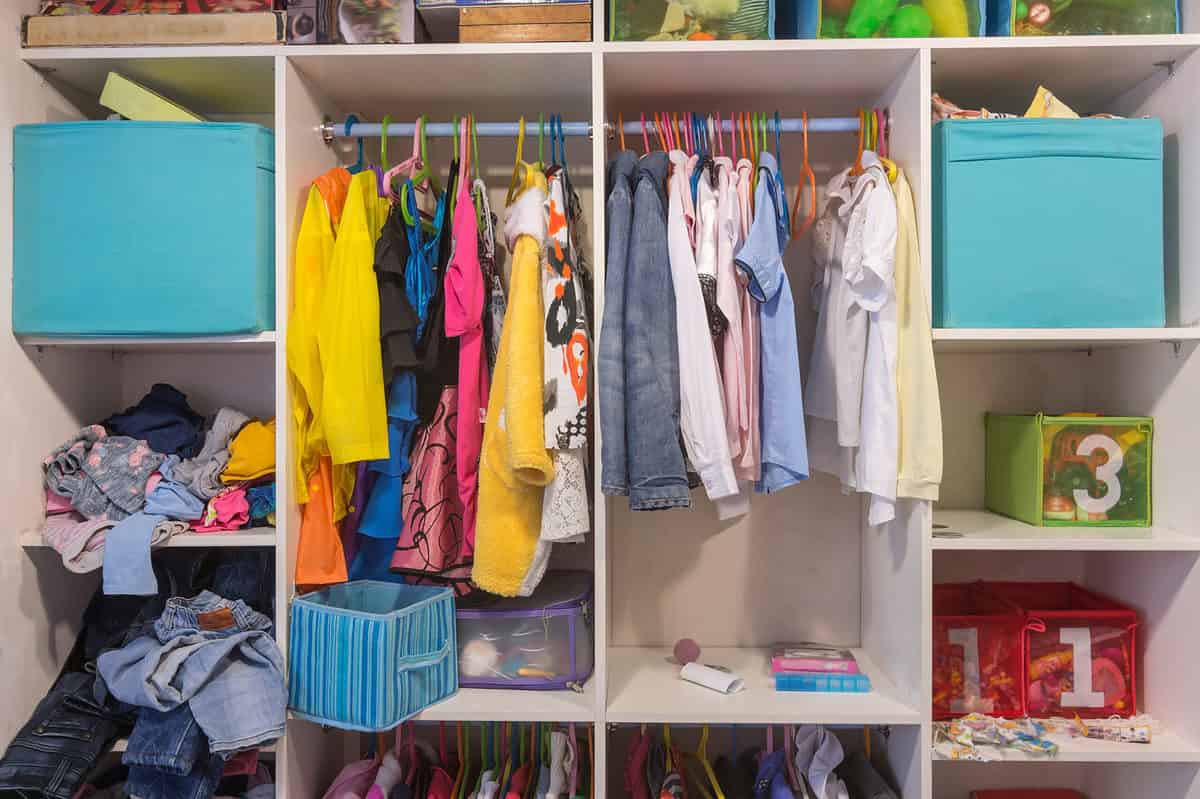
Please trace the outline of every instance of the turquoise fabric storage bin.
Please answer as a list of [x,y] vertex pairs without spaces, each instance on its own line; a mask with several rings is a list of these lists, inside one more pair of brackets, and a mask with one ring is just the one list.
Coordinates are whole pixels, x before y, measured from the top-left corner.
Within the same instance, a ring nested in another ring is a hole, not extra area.
[[1163,205],[1162,127],[1158,119],[1005,119],[1001,120],[945,120],[934,126],[933,243],[933,325],[946,328],[1106,328],[1164,326]]
[[256,333],[274,328],[274,139],[271,130],[248,124],[99,121],[17,126],[14,130],[13,329],[16,334],[56,336],[182,336]]
[[336,585],[295,599],[291,607],[289,642],[289,705],[295,715],[323,724],[343,729],[371,732],[390,730],[430,705],[453,695],[458,691],[457,646],[454,595],[452,589],[365,580]]

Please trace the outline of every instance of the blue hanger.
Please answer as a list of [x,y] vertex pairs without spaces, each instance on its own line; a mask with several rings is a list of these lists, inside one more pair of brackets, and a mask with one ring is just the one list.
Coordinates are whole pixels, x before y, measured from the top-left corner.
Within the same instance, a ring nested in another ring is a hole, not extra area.
[[[359,137],[357,140],[358,146],[358,156],[356,164],[347,168],[350,174],[357,174],[365,169],[363,138]],[[349,137],[352,125],[356,124],[360,121],[355,114],[348,115],[344,125],[344,135]]]
[[[774,113],[774,126],[775,148],[777,174],[776,177],[781,187],[783,186],[782,173],[782,163],[780,141],[780,120],[779,113],[776,109]],[[786,196],[781,197],[782,202],[781,215],[783,226],[790,231],[791,227],[788,205],[786,201]]]

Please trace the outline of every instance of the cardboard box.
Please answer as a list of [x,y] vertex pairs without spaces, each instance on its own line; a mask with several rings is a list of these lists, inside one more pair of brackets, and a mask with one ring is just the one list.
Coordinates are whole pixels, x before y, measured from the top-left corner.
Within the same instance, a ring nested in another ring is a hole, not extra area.
[[548,3],[544,4],[521,4],[479,5],[459,8],[459,41],[464,42],[570,42],[591,40],[591,3]]
[[275,44],[284,41],[285,19],[282,12],[160,15],[154,14],[55,16],[33,16],[24,18],[23,43],[28,47],[154,45],[239,44]]

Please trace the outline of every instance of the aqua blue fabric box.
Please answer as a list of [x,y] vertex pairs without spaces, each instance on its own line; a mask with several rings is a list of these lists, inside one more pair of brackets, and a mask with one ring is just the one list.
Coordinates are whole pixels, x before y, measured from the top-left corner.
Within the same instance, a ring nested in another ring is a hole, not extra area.
[[178,336],[256,333],[274,328],[274,138],[270,130],[251,124],[96,121],[17,126],[14,130],[13,329],[16,334],[55,336]]
[[1158,119],[996,119],[941,121],[933,130],[933,326],[948,328],[1081,328],[1164,327],[1163,204],[1162,126]]

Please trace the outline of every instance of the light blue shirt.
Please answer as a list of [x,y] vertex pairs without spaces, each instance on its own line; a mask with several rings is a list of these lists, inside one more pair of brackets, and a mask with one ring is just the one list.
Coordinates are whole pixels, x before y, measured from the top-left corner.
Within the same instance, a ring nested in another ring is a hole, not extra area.
[[777,168],[774,157],[768,151],[760,154],[755,207],[757,211],[746,240],[735,258],[736,264],[749,278],[748,291],[760,304],[760,361],[761,399],[760,424],[762,460],[761,478],[754,488],[761,493],[772,493],[807,479],[809,470],[793,295],[782,260],[782,250],[786,245],[786,226],[782,225],[776,181]]

